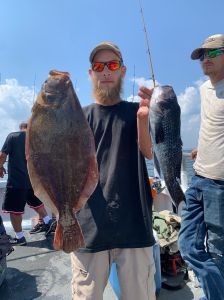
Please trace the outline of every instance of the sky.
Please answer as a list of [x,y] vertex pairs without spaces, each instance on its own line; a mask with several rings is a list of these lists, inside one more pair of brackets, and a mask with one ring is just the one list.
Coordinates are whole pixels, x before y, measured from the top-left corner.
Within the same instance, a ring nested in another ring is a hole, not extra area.
[[[31,113],[31,109],[37,95],[50,70],[55,69],[69,72],[82,107],[94,101],[91,94],[91,83],[88,75],[89,63],[88,57],[95,45],[103,41],[111,41],[118,45],[122,52],[127,71],[124,83],[123,99],[131,101],[134,95],[136,100],[137,91],[140,85],[150,86],[152,84],[144,30],[140,11],[139,0],[116,0],[110,1],[96,0],[0,0],[0,147],[2,146],[7,135],[13,131],[17,131],[20,122],[28,119]],[[176,93],[181,110],[181,133],[184,149],[190,149],[196,146],[200,122],[200,104],[199,87],[206,79],[202,72],[199,62],[190,60],[190,54],[195,48],[199,47],[207,36],[218,33],[224,33],[223,19],[224,1],[220,0],[213,2],[209,0],[141,0],[156,81],[160,84],[167,84],[172,85]]]

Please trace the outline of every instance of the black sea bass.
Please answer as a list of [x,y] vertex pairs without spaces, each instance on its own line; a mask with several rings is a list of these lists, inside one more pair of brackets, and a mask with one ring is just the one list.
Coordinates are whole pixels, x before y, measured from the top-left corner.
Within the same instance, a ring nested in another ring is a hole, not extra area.
[[59,217],[54,239],[54,246],[57,250],[61,249],[68,253],[77,249],[85,245],[81,229],[75,216],[75,212],[82,208],[94,190],[98,181],[98,171],[95,153],[94,139],[90,128],[86,120],[69,76],[68,72],[51,71],[48,78],[43,85],[32,110],[32,115],[28,125],[26,144],[26,153],[29,173],[34,192],[36,196],[52,209],[55,214],[59,214]]
[[180,108],[176,96],[172,87],[170,86],[159,86],[154,89],[150,104],[150,119],[151,135],[153,144],[154,158],[154,163],[159,175],[163,174],[166,186],[177,209],[179,204],[179,203],[184,200],[184,195],[180,185],[181,164],[182,158],[182,143],[180,133]]

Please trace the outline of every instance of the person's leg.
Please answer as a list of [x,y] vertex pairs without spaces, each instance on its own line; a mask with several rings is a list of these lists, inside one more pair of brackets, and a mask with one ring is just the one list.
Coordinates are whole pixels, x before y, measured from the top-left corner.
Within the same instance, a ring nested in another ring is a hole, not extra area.
[[43,220],[43,222],[38,222],[38,224],[34,226],[34,227],[30,232],[31,234],[35,233],[44,232],[46,236],[52,232],[55,232],[57,222],[49,217],[46,210],[44,205],[34,194],[33,190],[28,190],[27,193],[27,203],[30,207],[36,211],[39,216],[39,220]]
[[26,245],[26,240],[23,233],[22,228],[22,214],[24,213],[25,201],[25,194],[23,189],[20,189],[6,188],[6,191],[4,201],[2,207],[3,211],[10,214],[10,220],[13,228],[15,232],[15,238],[10,239],[10,243],[14,245]]
[[16,234],[17,233],[22,232],[22,214],[14,214],[10,213],[10,220],[13,228]]
[[29,232],[30,234],[34,234],[38,233],[45,232],[45,223],[43,219],[47,217],[48,221],[50,220],[50,219],[47,214],[47,212],[45,208],[43,203],[34,195],[33,190],[28,190],[27,193],[26,197],[27,203],[30,207],[31,208],[35,210],[35,211],[38,215],[38,223],[34,225],[34,226]]
[[[33,207],[32,205],[32,207],[38,214],[40,219],[44,219],[47,215],[48,217],[48,215],[43,203],[42,204],[41,206]],[[49,218],[50,220],[50,217]]]
[[208,233],[207,245],[208,251],[212,258],[214,262],[218,267],[223,277],[224,282],[224,181],[208,179],[206,179],[207,187],[203,193],[204,213],[205,222],[207,227]]
[[183,258],[193,270],[197,276],[202,285],[205,295],[208,300],[223,300],[224,296],[223,292],[224,288],[224,281],[219,270],[213,261],[210,254],[206,252],[205,245],[205,239],[207,232],[206,225],[204,219],[204,215],[203,194],[207,187],[207,183],[205,179],[198,176],[193,176],[191,186],[186,193],[186,201],[182,209],[182,213],[181,228],[179,234],[179,249]]
[[72,272],[73,273],[72,280],[72,290],[73,300],[103,300],[103,293],[107,283],[109,275],[110,264],[109,261],[109,251],[103,251],[95,253],[84,253],[74,252],[71,254]]
[[144,248],[122,249],[114,249],[110,251],[112,259],[117,265],[117,269],[121,292],[121,300],[134,300],[138,299],[145,300],[156,300],[155,291],[155,282],[154,278],[155,272],[155,267],[153,255],[153,247],[148,247]]
[[22,230],[22,214],[18,214],[10,213],[10,220],[13,228],[15,232],[15,238],[10,239],[10,243],[13,245],[20,245],[22,246],[27,244],[24,234]]

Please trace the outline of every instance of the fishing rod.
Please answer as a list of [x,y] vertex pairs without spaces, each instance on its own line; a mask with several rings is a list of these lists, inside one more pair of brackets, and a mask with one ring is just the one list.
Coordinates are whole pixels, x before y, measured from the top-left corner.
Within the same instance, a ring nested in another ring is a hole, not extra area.
[[133,95],[132,102],[134,102],[135,92],[135,66],[134,64],[134,68],[133,81]]
[[145,33],[146,42],[148,55],[149,55],[150,66],[150,70],[152,75],[152,79],[154,87],[155,87],[155,78],[153,69],[152,60],[149,44],[148,34],[146,28],[145,21],[144,17],[143,10],[141,3],[141,0],[139,0],[140,11],[141,13],[143,25]]

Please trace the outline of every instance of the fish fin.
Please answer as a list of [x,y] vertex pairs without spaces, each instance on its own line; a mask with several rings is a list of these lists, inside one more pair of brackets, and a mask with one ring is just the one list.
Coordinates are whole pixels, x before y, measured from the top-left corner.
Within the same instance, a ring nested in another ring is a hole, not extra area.
[[54,246],[55,250],[62,250],[67,253],[73,252],[74,251],[81,247],[85,246],[84,240],[80,226],[78,223],[77,219],[74,219],[74,223],[69,226],[64,226],[64,227],[58,222],[54,238]]
[[159,175],[160,178],[161,176],[161,171],[158,159],[155,152],[154,153],[154,167],[156,171],[157,172],[153,172],[158,174],[155,174],[156,176]]
[[161,122],[156,123],[155,128],[155,140],[156,144],[162,143],[164,140],[165,135],[164,132],[162,124],[162,120]]
[[97,156],[93,155],[90,160],[89,165],[89,170],[85,185],[80,195],[79,199],[74,207],[74,212],[76,212],[80,210],[85,204],[87,200],[88,200],[95,189],[97,185],[99,177],[98,167],[96,157]]

